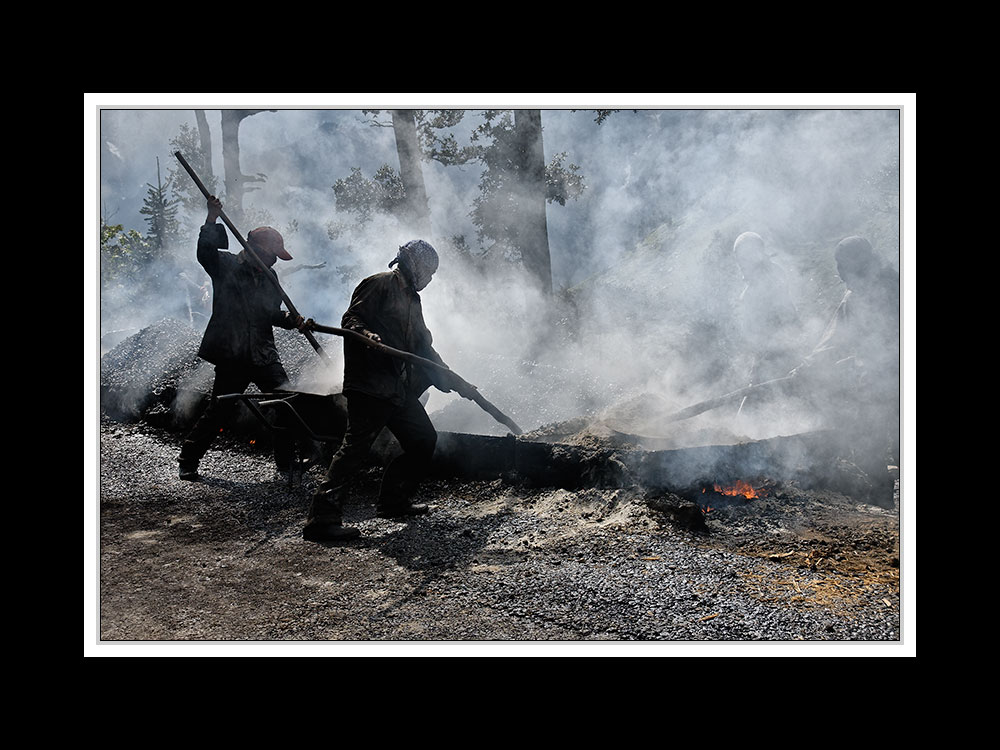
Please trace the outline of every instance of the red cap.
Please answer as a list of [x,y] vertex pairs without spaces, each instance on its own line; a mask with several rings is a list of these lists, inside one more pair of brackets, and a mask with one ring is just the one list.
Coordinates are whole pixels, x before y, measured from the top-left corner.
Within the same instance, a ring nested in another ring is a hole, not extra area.
[[291,260],[292,256],[287,251],[284,246],[283,239],[280,233],[272,227],[265,226],[256,228],[249,233],[247,237],[248,242],[256,248],[273,253],[277,257],[283,260]]

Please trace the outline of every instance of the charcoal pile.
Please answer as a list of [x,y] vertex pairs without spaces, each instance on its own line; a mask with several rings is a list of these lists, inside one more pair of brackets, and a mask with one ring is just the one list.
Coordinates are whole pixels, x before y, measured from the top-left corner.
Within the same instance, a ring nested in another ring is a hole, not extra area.
[[749,437],[735,430],[733,426],[722,425],[703,420],[666,421],[678,408],[655,393],[644,392],[626,396],[589,415],[544,424],[529,432],[525,437],[538,441],[611,448],[637,448],[649,450],[661,450],[703,445],[728,445],[749,441]]
[[100,386],[101,390],[101,408],[104,413],[119,421],[136,421],[163,411],[171,411],[174,402],[180,392],[206,393],[211,389],[213,367],[196,356],[202,335],[192,327],[174,319],[164,318],[127,338],[101,358]]
[[[101,391],[101,409],[106,416],[117,421],[143,421],[166,428],[182,429],[190,423],[211,391],[215,368],[197,355],[203,333],[188,324],[172,318],[163,318],[127,338],[101,357],[100,387]],[[274,329],[275,343],[292,384],[305,383],[315,386],[319,379],[319,368],[323,363],[306,339],[296,331]]]

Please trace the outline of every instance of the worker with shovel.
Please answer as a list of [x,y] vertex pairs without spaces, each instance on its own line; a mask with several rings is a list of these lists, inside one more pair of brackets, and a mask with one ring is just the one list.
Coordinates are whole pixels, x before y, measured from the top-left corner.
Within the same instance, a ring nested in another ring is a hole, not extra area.
[[365,278],[357,287],[342,320],[343,328],[391,348],[411,353],[443,367],[434,369],[393,357],[348,336],[344,340],[345,365],[343,391],[347,399],[348,423],[343,441],[332,460],[326,477],[313,496],[303,534],[307,541],[340,541],[359,537],[358,529],[342,526],[342,508],[348,496],[350,484],[382,429],[388,427],[404,451],[387,465],[382,478],[376,508],[379,517],[400,518],[428,513],[427,505],[412,503],[412,496],[434,452],[438,436],[419,398],[431,384],[446,393],[454,390],[468,398],[469,385],[448,370],[432,346],[432,337],[424,322],[419,292],[427,286],[439,265],[438,253],[427,241],[413,240],[403,245],[388,266],[395,269]]
[[[211,401],[184,441],[179,458],[179,477],[184,480],[199,480],[198,466],[221,428],[231,421],[237,402],[218,398],[222,395],[243,392],[252,381],[265,393],[286,387],[288,380],[274,343],[273,326],[290,329],[303,325],[302,317],[280,309],[282,299],[271,280],[264,277],[265,273],[274,274],[272,267],[278,259],[291,260],[280,233],[270,227],[260,227],[247,234],[247,247],[238,255],[222,251],[228,248],[228,238],[224,226],[216,222],[222,212],[222,203],[214,196],[209,196],[207,221],[201,228],[197,246],[197,258],[212,280],[214,293],[211,318],[204,333],[198,355],[216,366]],[[293,450],[290,438],[277,434],[273,443],[277,474],[284,478],[290,470]],[[254,262],[246,255],[252,248],[260,262]]]
[[845,292],[823,335],[811,354],[791,372],[793,387],[810,395],[826,424],[837,436],[839,455],[853,466],[855,487],[851,491],[870,503],[885,508],[893,508],[894,481],[887,469],[888,461],[899,461],[900,443],[899,379],[900,299],[898,273],[881,261],[866,238],[851,235],[836,246],[835,257],[838,273],[845,286]]
[[687,419],[751,395],[795,396],[809,402],[831,434],[831,447],[838,460],[828,479],[833,479],[849,494],[879,507],[894,509],[894,479],[888,470],[889,462],[900,461],[900,365],[899,361],[900,321],[899,275],[876,255],[869,240],[859,236],[843,238],[834,251],[836,267],[846,291],[816,347],[788,374],[702,401],[660,419],[665,424]]

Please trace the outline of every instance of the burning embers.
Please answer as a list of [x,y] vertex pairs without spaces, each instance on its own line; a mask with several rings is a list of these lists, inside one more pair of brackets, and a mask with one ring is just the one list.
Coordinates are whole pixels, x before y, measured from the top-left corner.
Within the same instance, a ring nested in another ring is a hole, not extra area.
[[744,504],[752,500],[763,498],[769,495],[773,484],[770,480],[761,479],[750,481],[740,479],[727,483],[720,483],[702,484],[701,490],[696,499],[703,512],[707,513],[716,508],[728,507],[737,504]]
[[732,486],[722,487],[718,484],[713,484],[713,489],[715,493],[726,496],[737,497],[741,496],[747,499],[753,499],[761,496],[755,488],[748,482],[741,480],[737,480]]

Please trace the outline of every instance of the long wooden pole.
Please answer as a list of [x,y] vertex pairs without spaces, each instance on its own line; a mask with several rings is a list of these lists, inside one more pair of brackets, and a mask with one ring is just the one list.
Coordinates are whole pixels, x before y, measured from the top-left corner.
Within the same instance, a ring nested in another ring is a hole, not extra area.
[[720,396],[703,401],[658,420],[663,423],[669,423],[690,418],[733,401],[741,396],[745,396],[757,390],[773,387],[792,380],[792,375],[785,376],[745,387]]
[[[233,235],[246,250],[252,261],[276,287],[289,313],[299,318],[299,313],[290,299],[282,288],[274,273],[268,268],[249,245],[225,213],[220,210],[220,217]],[[188,173],[199,189],[207,199],[212,196],[206,187],[179,151],[173,154]],[[331,360],[311,332],[303,329],[302,332],[318,354],[328,361]]]
[[346,338],[350,338],[390,356],[396,357],[417,365],[434,369],[447,373],[456,381],[458,386],[457,390],[461,396],[473,401],[498,421],[506,426],[516,435],[520,435],[524,433],[514,421],[486,399],[482,395],[475,386],[462,379],[459,375],[445,365],[402,350],[397,349],[373,340],[361,333],[347,329],[310,323],[311,330],[340,336]]

